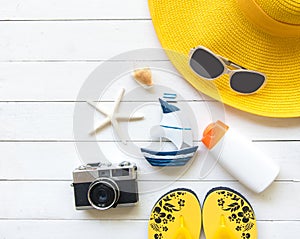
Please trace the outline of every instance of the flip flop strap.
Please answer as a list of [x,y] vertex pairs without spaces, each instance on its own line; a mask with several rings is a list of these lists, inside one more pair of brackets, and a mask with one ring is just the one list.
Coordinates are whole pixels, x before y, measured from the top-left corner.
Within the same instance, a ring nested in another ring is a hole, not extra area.
[[180,216],[180,226],[176,232],[174,238],[172,239],[193,239],[188,229],[185,227],[184,218],[181,214]]
[[220,218],[220,223],[219,227],[214,235],[213,239],[239,239],[236,236],[229,227],[226,226],[226,220],[224,215],[222,214]]

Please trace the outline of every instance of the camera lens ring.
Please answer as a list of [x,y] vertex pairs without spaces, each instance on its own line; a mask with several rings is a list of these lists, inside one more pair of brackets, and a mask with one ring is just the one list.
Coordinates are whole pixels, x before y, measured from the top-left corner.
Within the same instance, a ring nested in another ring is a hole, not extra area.
[[[90,203],[93,208],[100,210],[105,210],[110,208],[118,201],[120,194],[119,188],[116,182],[113,180],[109,178],[99,178],[93,182],[90,186],[87,194],[89,203]],[[104,207],[101,207],[97,205],[96,205],[91,196],[92,191],[99,185],[104,185],[112,190],[114,195],[113,199],[110,204]]]

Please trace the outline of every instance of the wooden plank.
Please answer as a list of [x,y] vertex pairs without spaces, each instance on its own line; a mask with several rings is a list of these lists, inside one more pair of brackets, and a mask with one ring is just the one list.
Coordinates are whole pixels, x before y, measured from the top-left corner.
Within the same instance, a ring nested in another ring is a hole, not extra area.
[[[189,84],[179,76],[172,64],[168,61],[135,61],[126,62],[122,61],[118,62],[31,62],[0,62],[0,101],[76,101],[81,87],[86,83],[89,76],[96,68],[104,66],[108,64],[113,69],[117,69],[125,65],[128,66],[128,70],[124,72],[121,78],[117,72],[114,78],[110,78],[108,83],[121,84],[126,86],[126,91],[131,90],[139,86],[132,78],[131,73],[137,68],[148,67],[152,68],[153,81],[157,86],[161,85],[167,87],[174,88],[174,82],[176,82],[176,86],[174,90],[178,91],[183,96],[185,100],[192,100],[211,99],[199,93]],[[105,100],[114,100],[116,92],[103,96]],[[141,101],[145,100],[142,95],[138,95],[133,99]],[[99,72],[99,80],[107,78],[107,76]],[[101,81],[102,87],[105,88],[103,81]],[[100,91],[98,97],[103,93]]]
[[[40,142],[12,142],[8,143],[2,142],[0,145],[0,151],[4,156],[0,158],[0,179],[5,180],[72,180],[71,172],[82,163],[73,142],[66,143],[60,142]],[[101,142],[101,148],[105,156],[110,160],[116,163],[125,160],[131,161],[136,163],[139,169],[139,180],[164,180],[168,181],[181,180],[202,180],[206,181],[211,180],[234,180],[219,165],[215,165],[213,160],[209,158],[202,147],[193,162],[182,168],[177,168],[169,167],[163,169],[151,167],[144,159],[132,157],[122,152],[114,142]],[[253,145],[265,151],[272,160],[280,165],[281,170],[277,180],[289,180],[300,181],[299,169],[300,165],[299,157],[300,151],[300,142],[257,142]]]
[[[1,123],[0,128],[0,141],[11,140],[30,140],[38,141],[41,140],[70,140],[74,141],[73,132],[73,118],[75,102],[50,102],[46,103],[38,102],[2,102],[0,105],[0,119]],[[224,120],[231,127],[237,130],[247,138],[254,140],[300,140],[300,122],[298,118],[290,119],[282,119],[268,118],[252,115],[227,107],[225,112],[222,111],[222,105],[214,102],[181,102],[181,106],[190,106],[197,120],[191,121],[192,124],[197,124],[198,131],[194,131],[194,139],[199,140],[203,131],[208,124],[219,119]],[[158,103],[148,105],[147,102],[123,102],[120,106],[120,112],[128,113],[136,111],[145,114],[145,119],[141,121],[131,122],[121,122],[122,129],[126,132],[128,127],[128,139],[133,140],[151,140],[150,134],[144,134],[144,131],[133,130],[139,128],[144,130],[150,128],[155,122],[159,124],[160,110]],[[75,140],[95,140],[88,133],[100,123],[103,117],[100,113],[96,113],[94,125],[83,124],[85,128],[80,136]],[[106,127],[97,136],[97,140],[116,140],[111,127]],[[93,115],[94,109],[87,104],[83,102],[78,104],[84,115],[89,114]],[[103,102],[103,106],[108,108],[113,106],[111,102]]]
[[66,0],[62,1],[56,0],[49,0],[43,3],[37,0],[24,0],[20,1],[16,0],[0,0],[1,7],[0,12],[1,20],[58,20],[62,19],[69,20],[76,19],[74,20],[83,19],[139,19],[150,18],[148,10],[147,1],[133,0],[128,1],[120,0],[113,0],[109,1],[101,0]]
[[150,20],[136,21],[119,21],[63,21],[59,22],[55,21],[49,21],[43,22],[39,21],[29,22],[25,22],[21,21],[15,22],[8,21],[0,22],[1,33],[0,34],[0,48],[1,50],[0,61],[23,61],[66,60],[70,61],[95,60],[105,60],[124,52],[137,49],[152,48],[161,48]]
[[68,101],[72,101],[76,100],[77,95],[82,85],[91,72],[102,63],[94,62],[81,62],[77,63],[73,62],[12,62],[7,63],[3,62],[0,65],[0,96],[1,101]]
[[[160,182],[139,182],[140,201],[135,207],[121,207],[100,212],[98,210],[78,211],[74,210],[74,205],[73,190],[70,186],[71,181],[63,182],[50,182],[40,181],[42,182],[32,181],[25,182],[19,181],[1,181],[0,186],[1,196],[0,201],[1,205],[0,210],[0,219],[39,219],[43,220],[52,219],[110,219],[135,220],[142,219],[147,220],[152,207],[156,201],[164,194],[174,188],[188,188],[194,191],[198,195],[200,202],[203,202],[205,195],[212,187],[225,186],[235,189],[244,195],[251,203],[255,211],[258,220],[300,220],[300,208],[297,206],[300,199],[299,189],[300,191],[300,182],[278,182],[274,183],[264,192],[258,195],[251,192],[235,182],[224,182],[220,181],[214,182],[195,181],[183,182],[162,181]],[[275,208],[283,210],[278,210],[274,213]]]
[[[148,228],[147,221],[86,221],[80,220],[70,221],[60,220],[56,221],[50,220],[43,221],[31,220],[11,220],[7,221],[0,221],[0,237],[14,239],[29,237],[32,239],[50,239],[54,238],[59,239],[72,238],[76,239],[87,238],[95,238],[101,236],[101,238],[120,239],[120,234],[129,235],[131,239],[139,239],[148,238],[147,232]],[[297,221],[261,221],[257,222],[259,238],[297,238],[300,232],[300,223]],[[202,230],[201,239],[206,238]]]

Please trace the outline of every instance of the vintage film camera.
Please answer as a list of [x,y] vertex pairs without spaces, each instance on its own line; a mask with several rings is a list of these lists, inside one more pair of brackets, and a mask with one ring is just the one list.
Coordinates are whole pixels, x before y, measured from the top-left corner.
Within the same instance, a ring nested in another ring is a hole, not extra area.
[[138,201],[137,168],[135,164],[126,161],[119,164],[105,165],[100,163],[96,164],[89,164],[81,166],[73,171],[73,182],[76,210],[86,209],[90,209],[94,208],[100,210],[104,210],[118,206],[126,206],[135,205]]

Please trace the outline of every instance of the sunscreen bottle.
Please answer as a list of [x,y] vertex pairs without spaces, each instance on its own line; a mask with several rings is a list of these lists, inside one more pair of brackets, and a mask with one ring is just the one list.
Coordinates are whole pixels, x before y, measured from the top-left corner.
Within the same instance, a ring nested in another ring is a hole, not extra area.
[[241,135],[220,121],[208,125],[203,134],[202,143],[209,149],[209,153],[216,159],[218,159],[218,163],[231,174],[231,175],[248,188],[257,193],[264,191],[275,179],[279,172],[279,166],[272,161],[263,153],[255,147],[246,139]]

